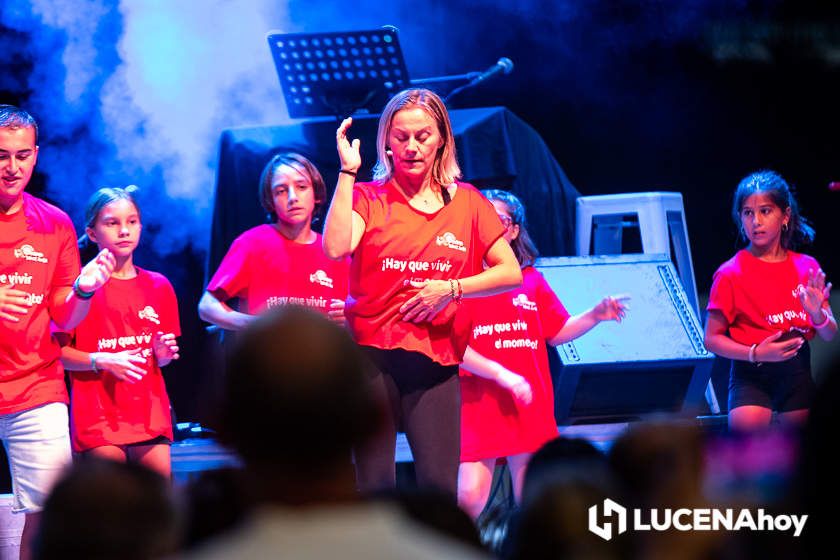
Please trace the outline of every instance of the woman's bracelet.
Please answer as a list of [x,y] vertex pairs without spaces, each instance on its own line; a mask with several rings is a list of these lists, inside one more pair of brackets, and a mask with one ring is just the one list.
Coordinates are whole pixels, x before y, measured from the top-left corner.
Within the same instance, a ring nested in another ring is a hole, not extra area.
[[457,279],[449,279],[450,289],[450,294],[451,298],[456,304],[460,304],[463,297],[463,290],[460,281]]
[[357,177],[357,172],[349,170],[344,169],[340,169],[338,174],[345,174],[353,177]]
[[823,319],[822,321],[818,323],[814,323],[813,326],[814,329],[819,329],[824,327],[829,323],[830,319],[829,313],[823,308],[821,310],[823,314]]
[[81,289],[79,285],[79,281],[80,277],[77,277],[73,284],[72,288],[75,295],[80,299],[84,300],[88,300],[92,298],[96,291],[87,292]]
[[97,353],[90,352],[89,357],[91,368],[92,371],[97,372],[99,371],[97,365],[96,366]]
[[754,343],[750,348],[748,354],[748,360],[750,363],[755,364],[756,362],[756,352],[757,344]]

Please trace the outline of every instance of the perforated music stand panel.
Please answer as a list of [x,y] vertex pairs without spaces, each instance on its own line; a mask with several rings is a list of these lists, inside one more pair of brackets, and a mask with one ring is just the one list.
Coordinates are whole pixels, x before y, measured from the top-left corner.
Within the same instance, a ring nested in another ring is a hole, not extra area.
[[277,32],[268,33],[267,39],[284,94],[290,118],[299,118],[323,116],[347,116],[357,111],[378,113],[393,94],[408,87],[409,80],[396,29],[391,26],[367,31],[286,34]]

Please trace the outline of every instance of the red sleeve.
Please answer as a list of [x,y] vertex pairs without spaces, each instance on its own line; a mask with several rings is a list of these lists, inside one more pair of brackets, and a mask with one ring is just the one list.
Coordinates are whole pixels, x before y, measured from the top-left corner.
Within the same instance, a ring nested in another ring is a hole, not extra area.
[[179,312],[177,298],[173,288],[170,282],[164,277],[162,277],[162,284],[160,287],[162,294],[163,321],[164,333],[174,333],[177,337],[181,335]]
[[495,209],[489,201],[478,191],[473,187],[469,185],[459,184],[459,188],[467,188],[472,191],[473,221],[473,239],[472,244],[478,248],[478,254],[483,258],[489,249],[504,233],[505,229]]
[[715,310],[722,313],[729,324],[733,323],[735,317],[736,311],[734,292],[730,276],[722,269],[718,269],[713,276],[713,281],[707,306],[707,310]]
[[80,257],[75,234],[72,228],[68,224],[68,228],[63,230],[62,238],[58,263],[55,270],[52,283],[52,288],[61,287],[71,287],[80,273]]
[[360,183],[354,184],[353,193],[353,202],[352,207],[353,211],[360,215],[367,224],[369,222],[370,214],[370,194],[368,184]]
[[250,281],[249,252],[250,243],[241,235],[234,241],[208,285],[207,291],[219,300],[223,302],[235,297],[246,298]]
[[[61,288],[71,288],[80,272],[80,257],[74,230],[68,219],[68,224],[63,224],[60,228],[60,238],[57,243],[58,245],[58,258],[50,284],[50,292],[48,300],[52,304],[54,291]],[[50,316],[53,316],[53,310],[50,308]]]
[[536,302],[543,330],[543,335],[545,339],[550,339],[557,335],[567,322],[570,315],[565,307],[548,284],[543,275],[539,271],[535,271],[534,276]]

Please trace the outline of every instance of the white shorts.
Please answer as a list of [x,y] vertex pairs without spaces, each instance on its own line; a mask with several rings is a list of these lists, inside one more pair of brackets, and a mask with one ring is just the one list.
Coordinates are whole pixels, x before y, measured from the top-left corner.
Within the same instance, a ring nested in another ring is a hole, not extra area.
[[69,433],[69,423],[67,406],[63,403],[49,403],[32,409],[0,416],[0,435],[8,456],[14,496],[14,512],[34,513],[41,510],[55,482],[72,461]]

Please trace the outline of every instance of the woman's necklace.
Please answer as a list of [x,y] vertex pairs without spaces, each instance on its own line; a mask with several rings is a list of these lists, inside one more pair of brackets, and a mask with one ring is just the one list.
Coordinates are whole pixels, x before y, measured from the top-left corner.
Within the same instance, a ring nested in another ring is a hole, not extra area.
[[402,191],[404,196],[410,204],[425,211],[432,211],[436,205],[443,205],[443,195],[440,190],[436,190],[430,184],[423,192],[422,187],[412,194],[408,190],[397,183],[398,188]]
[[415,196],[420,197],[420,201],[427,207],[433,204],[441,201],[441,196],[439,196],[438,192],[430,188],[430,192],[425,195],[417,195]]

